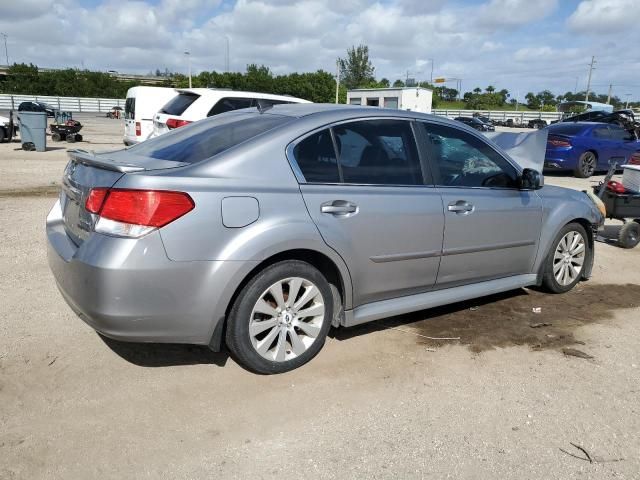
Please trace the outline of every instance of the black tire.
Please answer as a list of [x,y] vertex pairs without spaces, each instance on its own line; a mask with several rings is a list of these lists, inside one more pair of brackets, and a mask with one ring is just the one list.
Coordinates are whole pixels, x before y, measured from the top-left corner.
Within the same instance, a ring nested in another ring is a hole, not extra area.
[[76,134],[76,141],[78,142],[82,142],[83,140],[83,139],[82,135],[78,134]]
[[586,151],[579,157],[577,165],[574,171],[575,177],[580,178],[589,178],[595,173],[597,165],[597,155],[592,151]]
[[22,149],[25,151],[35,151],[36,149],[35,144],[31,142],[27,142],[22,144]]
[[0,143],[4,143],[6,140],[8,143],[9,139],[9,135],[7,133],[7,132],[4,127],[0,127]]
[[631,221],[624,224],[620,230],[618,236],[618,244],[623,248],[628,249],[633,248],[640,243],[640,223],[637,221]]
[[[554,239],[544,261],[543,269],[542,287],[550,293],[564,293],[570,290],[583,278],[585,268],[591,261],[592,252],[589,245],[588,235],[584,227],[578,223],[569,223],[560,230]],[[581,235],[584,241],[585,248],[584,259],[580,271],[572,282],[564,285],[559,282],[554,274],[554,266],[556,263],[554,259],[556,251],[561,241],[569,232],[576,232]]]
[[53,133],[51,137],[52,141],[56,142],[60,142],[62,139],[61,135],[58,133]]
[[76,142],[76,138],[75,134],[69,134],[68,136],[67,134],[66,141],[69,143],[74,143]]
[[[238,295],[229,314],[225,336],[226,344],[235,360],[243,367],[253,372],[263,374],[276,374],[292,370],[301,366],[313,358],[322,348],[331,325],[333,312],[333,299],[330,285],[320,271],[306,262],[295,260],[288,260],[271,265],[254,276],[245,286]],[[254,348],[249,331],[250,320],[254,306],[263,295],[266,290],[279,281],[290,278],[291,277],[300,277],[314,284],[321,294],[324,305],[324,317],[319,332],[313,341],[302,354],[288,360],[276,361],[265,358]]]

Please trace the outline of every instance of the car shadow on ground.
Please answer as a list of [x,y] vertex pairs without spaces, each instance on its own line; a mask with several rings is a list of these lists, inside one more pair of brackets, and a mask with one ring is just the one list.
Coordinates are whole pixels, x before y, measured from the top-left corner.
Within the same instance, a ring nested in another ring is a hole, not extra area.
[[199,345],[144,343],[121,342],[97,334],[112,351],[125,360],[135,365],[145,367],[162,367],[207,364],[217,365],[221,367],[225,366],[229,356],[227,352],[213,352],[207,346]]

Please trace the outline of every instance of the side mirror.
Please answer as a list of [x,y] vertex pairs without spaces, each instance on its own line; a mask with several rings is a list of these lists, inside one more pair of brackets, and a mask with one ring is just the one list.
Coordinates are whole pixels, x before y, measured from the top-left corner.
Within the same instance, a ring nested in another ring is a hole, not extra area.
[[536,170],[528,168],[525,168],[522,173],[520,180],[520,189],[525,190],[537,190],[543,187],[543,179],[540,173]]

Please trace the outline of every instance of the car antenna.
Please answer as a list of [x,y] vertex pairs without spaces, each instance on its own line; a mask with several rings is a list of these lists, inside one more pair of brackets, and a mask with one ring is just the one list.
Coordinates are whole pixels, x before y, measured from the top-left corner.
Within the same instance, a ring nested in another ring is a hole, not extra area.
[[273,108],[273,103],[270,102],[264,99],[257,99],[257,108],[260,114],[262,114],[272,108]]

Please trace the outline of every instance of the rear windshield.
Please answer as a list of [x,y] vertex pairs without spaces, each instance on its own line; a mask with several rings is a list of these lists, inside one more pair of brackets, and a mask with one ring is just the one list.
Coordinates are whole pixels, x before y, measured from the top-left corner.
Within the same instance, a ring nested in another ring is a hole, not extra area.
[[568,123],[557,123],[559,124],[554,124],[548,127],[549,129],[549,133],[564,135],[575,135],[579,133],[585,129],[584,125],[579,125]]
[[188,107],[194,103],[196,99],[197,99],[201,96],[195,93],[185,92],[181,92],[166,104],[163,107],[160,111],[162,113],[179,116],[183,114]]
[[138,155],[157,159],[189,163],[195,163],[212,157],[256,136],[292,120],[290,117],[266,114],[242,114],[232,113],[209,118],[181,128],[131,147],[129,151]]

